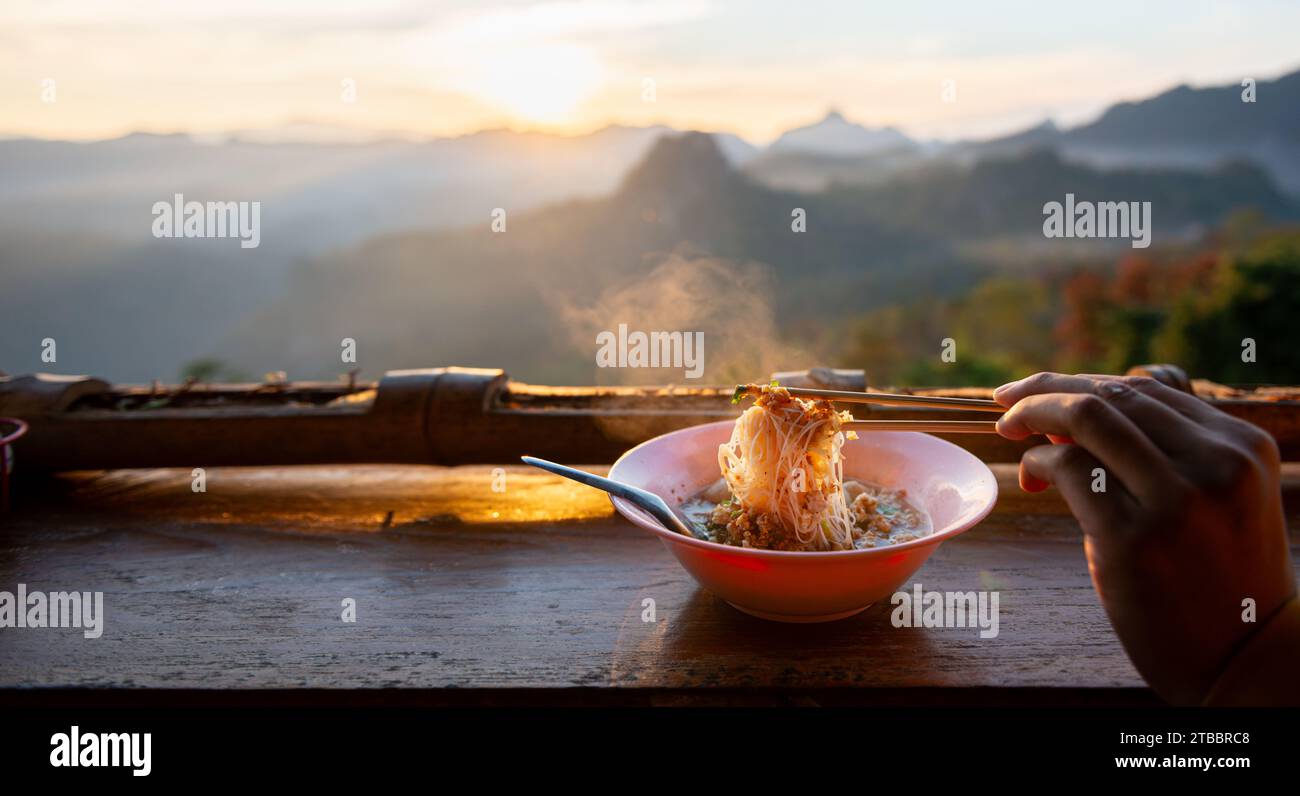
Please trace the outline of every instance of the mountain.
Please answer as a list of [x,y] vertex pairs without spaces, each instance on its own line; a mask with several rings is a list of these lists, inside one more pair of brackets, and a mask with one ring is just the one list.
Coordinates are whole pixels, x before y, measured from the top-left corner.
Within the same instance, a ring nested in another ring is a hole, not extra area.
[[822,192],[836,183],[860,186],[876,185],[930,162],[933,158],[915,145],[868,154],[850,155],[839,155],[790,150],[767,150],[743,163],[744,172],[759,182],[771,188],[809,193]]
[[1244,89],[1239,83],[1199,89],[1183,85],[1142,101],[1115,103],[1094,122],[1067,130],[1040,127],[1011,136],[972,145],[971,158],[1051,146],[1068,159],[1103,168],[1134,166],[1207,170],[1231,161],[1245,161],[1259,166],[1289,194],[1300,196],[1300,70],[1272,80],[1256,81],[1254,102],[1243,102]]
[[[178,192],[190,199],[261,201],[265,210],[263,238],[291,240],[299,254],[312,254],[388,231],[416,228],[448,228],[470,223],[499,206],[518,212],[558,199],[605,194],[668,128],[611,126],[582,137],[491,130],[460,137],[419,142],[392,140],[357,143],[273,143],[236,139],[211,144],[186,136],[137,134],[93,143],[26,140],[0,141],[0,224],[23,230],[60,229],[74,216],[79,226],[139,245],[151,241],[148,208]],[[742,145],[733,141],[729,147],[739,153]]]
[[[181,135],[136,134],[90,143],[20,139],[0,142],[0,271],[6,286],[0,293],[0,370],[50,369],[34,355],[45,336],[60,340],[60,371],[95,371],[118,379],[143,380],[158,376],[174,377],[177,366],[226,336],[241,319],[285,294],[295,265],[382,235],[415,230],[435,231],[486,222],[497,207],[515,216],[550,203],[608,194],[669,128],[611,126],[585,136],[570,137],[499,130],[433,141],[301,142],[234,139],[212,142]],[[153,204],[178,194],[197,201],[256,201],[262,203],[260,247],[242,250],[236,241],[156,239],[151,234]],[[724,149],[740,160],[749,154],[745,141],[724,135]]]
[[760,153],[760,149],[739,136],[733,134],[721,132],[714,132],[710,134],[718,146],[719,150],[729,163],[736,165],[743,165],[755,157]]
[[[236,139],[219,142],[141,134],[103,142],[0,141],[0,367],[9,373],[54,369],[39,359],[41,338],[58,340],[57,369],[132,381],[175,377],[184,362],[210,354],[247,373],[292,367],[291,377],[327,376],[338,370],[338,340],[357,338],[366,372],[433,363],[502,365],[521,378],[593,382],[590,319],[631,316],[687,329],[708,327],[713,341],[745,329],[763,349],[762,318],[778,337],[813,343],[868,309],[961,290],[994,268],[1051,266],[1083,249],[1095,258],[1113,258],[1124,241],[1057,241],[1041,236],[1042,205],[1065,198],[1152,202],[1155,246],[1191,239],[1240,208],[1256,207],[1273,219],[1296,219],[1295,195],[1277,189],[1299,170],[1294,75],[1258,84],[1258,103],[1241,104],[1239,88],[1176,89],[1144,102],[1117,105],[1090,125],[1063,131],[1049,124],[994,141],[961,143],[938,152],[913,142],[894,149],[834,151],[865,130],[835,115],[759,153],[736,137],[677,133],[663,127],[613,127],[575,138],[495,129],[453,139],[302,142]],[[150,234],[153,203],[177,193],[191,200],[255,200],[263,203],[261,247],[242,250],[235,241],[156,239]],[[508,214],[508,232],[493,233],[488,223],[498,207]],[[791,229],[802,212],[807,232]]]
[[[770,338],[760,332],[774,316],[786,331],[810,324],[825,331],[833,320],[900,297],[933,293],[939,269],[954,262],[948,245],[929,236],[891,232],[850,208],[764,188],[735,170],[707,135],[664,136],[607,198],[563,203],[510,218],[505,232],[493,233],[486,222],[457,232],[387,235],[303,265],[296,273],[289,297],[243,320],[236,331],[208,353],[252,372],[293,366],[299,377],[337,373],[339,339],[355,337],[367,372],[432,364],[463,364],[505,367],[514,377],[554,383],[597,383],[612,376],[595,370],[593,341],[598,331],[625,321],[632,329],[704,330],[710,347],[708,374],[717,377],[729,351],[764,347]],[[938,293],[967,286],[974,277],[958,267]],[[792,231],[792,210],[806,210],[809,234]]]
[[1176,146],[1196,147],[1239,146],[1265,143],[1279,139],[1292,143],[1300,143],[1300,75],[1299,71],[1268,81],[1257,81],[1255,102],[1243,102],[1243,87],[1237,84],[1196,89],[1183,84],[1147,100],[1117,103],[1109,108],[1094,122],[1068,131],[1066,137],[1071,143],[1131,147]]
[[[1079,202],[1122,201],[1150,202],[1153,246],[1193,239],[1241,209],[1251,208],[1276,221],[1300,220],[1300,202],[1282,193],[1263,170],[1249,162],[1228,162],[1207,171],[1164,168],[1098,168],[1068,160],[1052,149],[1033,149],[1022,154],[987,157],[970,166],[939,164],[872,187],[840,186],[826,193],[829,200],[861,208],[864,214],[891,229],[918,233],[937,229],[948,239],[987,243],[1001,237],[1050,249],[1058,242],[1042,238],[1043,206],[1047,201],[1064,201],[1068,192]],[[1127,246],[1127,241],[1115,241],[1112,245]]]
[[1230,162],[1250,162],[1265,172],[1284,192],[1300,197],[1300,70],[1273,80],[1257,80],[1255,102],[1242,102],[1243,87],[1238,84],[1204,88],[1180,86],[1145,100],[1116,103],[1091,123],[1063,130],[1049,120],[1014,134],[986,140],[955,142],[934,148],[892,136],[879,138],[873,146],[866,145],[870,133],[833,112],[823,122],[787,133],[772,146],[743,165],[748,174],[771,187],[808,192],[822,191],[834,184],[870,186],[932,164],[972,165],[990,157],[1019,156],[1035,150],[1052,149],[1068,160],[1098,168],[1169,169],[1210,172]]
[[868,128],[849,121],[833,108],[821,121],[783,133],[769,148],[769,152],[797,152],[836,156],[867,155],[884,151],[905,149],[915,146],[915,142],[893,127]]
[[757,155],[745,161],[736,161],[749,176],[771,188],[809,193],[820,192],[836,182],[858,185],[876,184],[930,159],[928,150],[892,127],[872,129],[847,121],[838,111],[831,110],[824,119],[814,124],[788,131]]
[[[1050,241],[1042,238],[1042,205],[1074,191],[1080,199],[1129,198],[1153,201],[1153,238],[1157,246],[1207,228],[1238,207],[1252,205],[1281,217],[1296,218],[1296,209],[1257,168],[1242,164],[1206,174],[1173,171],[1095,170],[1044,151],[980,163],[973,168],[945,165],[869,187],[838,187],[820,194],[804,195],[764,187],[730,165],[709,136],[690,134],[663,137],[608,197],[563,203],[511,218],[505,232],[493,233],[485,222],[460,231],[384,236],[304,265],[296,273],[288,297],[241,321],[236,332],[207,352],[251,372],[295,366],[297,378],[336,373],[339,339],[356,338],[367,373],[438,363],[505,367],[515,378],[552,383],[596,383],[618,377],[594,368],[595,334],[626,322],[632,330],[703,330],[711,348],[706,376],[725,382],[740,348],[768,350],[778,341],[816,347],[844,324],[872,309],[957,294],[1001,265],[964,252],[967,246],[1005,240],[1040,248],[1055,260],[1070,246],[1087,246],[1097,257],[1112,258],[1127,241]],[[804,211],[807,232],[792,230],[792,211]],[[662,382],[676,376],[639,373],[636,377]]]
[[1016,133],[983,142],[960,144],[950,149],[948,155],[958,155],[955,159],[972,164],[982,158],[1020,154],[1031,150],[1056,148],[1060,144],[1062,131],[1052,119],[1046,119],[1037,125]]

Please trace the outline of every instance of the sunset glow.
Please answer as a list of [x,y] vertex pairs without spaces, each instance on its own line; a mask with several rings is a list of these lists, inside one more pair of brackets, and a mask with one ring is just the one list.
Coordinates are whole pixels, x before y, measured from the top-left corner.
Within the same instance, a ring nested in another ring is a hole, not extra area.
[[568,45],[551,44],[493,53],[489,56],[477,58],[468,66],[462,86],[467,93],[509,113],[513,120],[546,124],[563,124],[570,121],[574,110],[582,101],[588,99],[600,83],[602,70],[599,62],[589,49]]
[[[387,0],[360,5],[332,1],[279,3],[273,16],[259,3],[237,0],[214,7],[200,0],[108,4],[86,0],[12,0],[1,7],[0,135],[80,139],[113,137],[135,131],[215,134],[309,124],[375,135],[427,138],[501,127],[581,134],[610,124],[670,126],[733,132],[760,144],[837,106],[847,117],[869,126],[893,125],[918,138],[950,139],[1007,133],[1050,118],[1067,125],[1088,120],[1118,98],[1140,98],[1182,82],[1205,85],[1276,76],[1297,66],[1291,33],[1300,26],[1300,5],[1277,3],[1092,3],[1087,9],[1051,8],[1009,0],[980,4],[896,5],[814,2],[793,9],[780,3],[689,0],[643,3],[622,0],[424,4]],[[944,81],[955,81],[957,102],[941,101]],[[344,80],[356,87],[354,102],[339,99]],[[57,87],[57,103],[42,100],[49,84]],[[657,87],[651,100],[642,91],[647,79]]]

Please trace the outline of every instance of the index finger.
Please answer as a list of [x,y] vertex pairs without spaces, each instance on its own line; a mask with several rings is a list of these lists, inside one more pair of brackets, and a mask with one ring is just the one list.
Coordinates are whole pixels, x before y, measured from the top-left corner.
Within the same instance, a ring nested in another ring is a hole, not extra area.
[[1150,503],[1167,488],[1172,479],[1180,478],[1171,461],[1132,421],[1093,392],[1031,394],[1019,400],[996,422],[999,433],[1011,439],[1022,439],[1035,432],[1068,437],[1098,459],[1105,468],[1114,473],[1139,502]]
[[1086,375],[1070,375],[1051,372],[1039,372],[1023,379],[1005,384],[995,389],[993,399],[1003,406],[1010,407],[1027,396],[1051,392],[1072,393],[1091,392],[1098,378]]
[[1104,381],[1116,381],[1126,384],[1139,392],[1165,404],[1192,420],[1202,423],[1214,423],[1229,416],[1195,394],[1177,389],[1148,376],[1123,376],[1082,374],[1086,377]]
[[[1052,373],[1039,373],[1027,379],[1005,386],[996,393],[1002,401],[1023,400],[1029,395],[1052,393],[1091,393],[1101,396],[1110,406],[1133,422],[1159,449],[1176,458],[1185,455],[1196,447],[1202,431],[1197,421],[1168,404],[1150,395],[1144,385],[1157,383],[1148,378],[1102,377],[1087,375],[1070,376]],[[1194,401],[1199,399],[1185,396]]]
[[1139,393],[1166,405],[1191,420],[1201,423],[1212,423],[1226,417],[1223,413],[1202,399],[1195,395],[1178,390],[1150,377],[1118,376],[1103,374],[1080,374],[1070,375],[1048,372],[1040,372],[1020,380],[1002,385],[995,390],[993,396],[995,401],[1008,407],[1028,395],[1046,392],[1081,392],[1093,390],[1098,382],[1117,382],[1127,385]]

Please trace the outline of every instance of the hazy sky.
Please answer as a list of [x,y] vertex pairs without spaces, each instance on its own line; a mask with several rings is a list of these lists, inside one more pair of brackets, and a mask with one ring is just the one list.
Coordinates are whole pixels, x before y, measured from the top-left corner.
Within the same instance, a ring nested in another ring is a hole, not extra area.
[[[914,136],[947,138],[1007,132],[1051,115],[1065,124],[1087,119],[1113,100],[1145,96],[1184,81],[1199,85],[1269,78],[1300,66],[1300,1],[1235,2],[1126,0],[1065,3],[994,0],[958,2],[802,2],[670,0],[659,2],[448,2],[291,0],[6,0],[0,6],[0,134],[86,139],[116,136],[131,131],[212,133],[296,124],[338,125],[417,136],[456,134],[492,126],[580,133],[612,122],[733,131],[758,142],[819,117],[832,105],[862,124],[896,124]],[[955,81],[956,102],[942,101],[945,80]]]

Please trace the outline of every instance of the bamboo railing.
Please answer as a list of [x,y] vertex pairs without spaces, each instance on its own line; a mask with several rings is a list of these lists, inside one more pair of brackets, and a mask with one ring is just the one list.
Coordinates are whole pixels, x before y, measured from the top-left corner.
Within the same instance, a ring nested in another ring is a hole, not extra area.
[[[574,463],[608,463],[634,444],[675,429],[736,416],[738,408],[729,404],[734,385],[711,387],[557,387],[517,383],[497,369],[440,368],[389,372],[377,382],[274,382],[244,385],[115,386],[96,378],[47,375],[0,377],[0,416],[20,418],[30,426],[26,437],[13,445],[18,465],[24,472],[181,466],[270,465],[341,463],[410,463],[429,464],[512,463],[523,453]],[[1285,460],[1300,460],[1300,388],[1241,389],[1187,379],[1175,368],[1148,365],[1140,370],[1194,393],[1227,412],[1265,428],[1277,439]],[[1016,443],[994,435],[955,435],[948,438],[989,462],[1014,462],[1029,443]],[[783,382],[862,390],[867,386],[860,372],[815,369],[781,376]],[[939,420],[963,418],[952,410],[854,406],[858,418]],[[916,394],[988,397],[990,390],[975,388],[911,390],[887,388]]]

